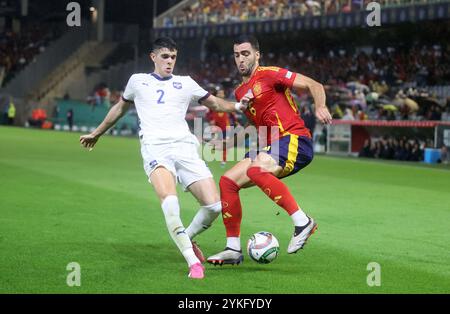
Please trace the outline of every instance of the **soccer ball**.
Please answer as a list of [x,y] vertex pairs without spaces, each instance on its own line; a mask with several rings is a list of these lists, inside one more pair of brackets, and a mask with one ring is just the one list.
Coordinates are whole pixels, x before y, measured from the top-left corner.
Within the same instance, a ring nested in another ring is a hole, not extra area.
[[247,252],[251,259],[252,259],[258,263],[265,264],[269,263],[276,259],[278,255],[279,251],[279,243],[275,236],[269,232],[262,231],[252,235],[247,243]]

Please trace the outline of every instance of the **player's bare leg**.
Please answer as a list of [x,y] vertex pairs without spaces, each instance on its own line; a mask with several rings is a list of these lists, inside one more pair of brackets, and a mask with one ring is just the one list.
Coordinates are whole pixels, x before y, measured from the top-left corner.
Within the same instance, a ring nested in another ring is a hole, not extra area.
[[222,154],[221,168],[225,168],[227,160],[227,141],[230,139],[228,138],[227,137],[223,143]]
[[[193,183],[188,188],[188,189],[198,201],[201,206],[197,213],[190,224],[186,229],[186,232],[191,240],[196,236],[209,228],[213,222],[219,215],[222,209],[219,194],[217,190],[215,182],[212,178],[206,178]],[[196,242],[192,240],[193,249],[198,259],[203,263],[205,259],[201,250]]]
[[152,185],[155,191],[161,202],[166,198],[171,195],[177,195],[176,190],[176,182],[174,177],[172,173],[164,167],[160,166],[151,173],[150,178]]
[[163,167],[159,167],[150,174],[150,179],[157,195],[160,199],[167,227],[170,235],[184,257],[190,268],[189,277],[199,279],[204,278],[203,267],[194,253],[191,242],[187,234],[180,218],[180,209],[178,199],[176,193],[176,183],[175,178],[170,171]]

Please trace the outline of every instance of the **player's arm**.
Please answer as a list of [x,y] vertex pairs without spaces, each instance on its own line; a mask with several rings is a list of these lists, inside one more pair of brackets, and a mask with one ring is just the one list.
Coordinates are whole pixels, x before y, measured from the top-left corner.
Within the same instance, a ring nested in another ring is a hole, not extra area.
[[209,95],[208,97],[201,102],[201,104],[207,106],[209,109],[220,112],[229,112],[242,111],[246,109],[251,99],[247,96],[243,97],[240,102],[236,103],[230,102],[224,99],[217,97],[213,95]]
[[80,136],[80,142],[84,147],[89,149],[93,148],[101,135],[102,135],[110,128],[126,113],[132,103],[121,99],[113,106],[112,106],[105,118],[102,122],[94,131],[89,134]]
[[333,121],[330,113],[326,105],[326,96],[325,91],[323,85],[316,81],[304,75],[297,73],[297,74],[294,80],[292,88],[301,91],[308,90],[314,99],[315,111],[316,116],[321,122],[325,124],[329,124]]

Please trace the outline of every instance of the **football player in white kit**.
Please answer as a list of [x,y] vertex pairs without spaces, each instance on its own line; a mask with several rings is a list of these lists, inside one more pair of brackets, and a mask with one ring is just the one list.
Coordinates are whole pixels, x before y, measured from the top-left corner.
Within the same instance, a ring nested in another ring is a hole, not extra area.
[[[238,111],[246,108],[249,99],[245,98],[239,103],[232,103],[211,95],[197,84],[190,76],[172,75],[177,57],[177,45],[171,38],[159,38],[154,41],[150,57],[155,66],[154,72],[147,74],[141,73],[132,75],[127,84],[121,100],[112,107],[102,123],[90,134],[80,136],[80,142],[85,148],[92,149],[100,137],[124,115],[132,103],[134,103],[140,120],[140,130],[139,135],[144,169],[159,198],[169,233],[189,265],[189,278],[196,278],[200,279],[204,277],[204,257],[197,245],[191,241],[194,237],[208,228],[221,212],[222,207],[216,186],[209,169],[198,153],[199,142],[189,129],[185,117],[189,105],[193,100],[213,110],[227,112]],[[180,218],[180,208],[176,191],[177,181],[197,199],[201,206],[189,226],[185,229]]]

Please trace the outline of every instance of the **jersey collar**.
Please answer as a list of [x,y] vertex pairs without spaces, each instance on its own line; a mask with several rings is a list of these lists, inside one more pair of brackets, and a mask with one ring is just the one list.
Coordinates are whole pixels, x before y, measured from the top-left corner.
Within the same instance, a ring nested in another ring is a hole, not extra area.
[[172,75],[167,77],[161,77],[155,73],[151,73],[151,75],[155,78],[160,81],[165,81],[169,80],[173,77]]
[[261,67],[259,64],[258,66],[250,77],[248,81],[244,83],[243,81],[241,84],[242,85],[247,84],[251,82],[254,77],[255,77],[257,72],[259,71],[257,70]]

